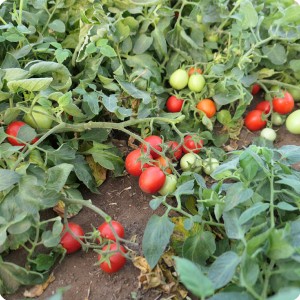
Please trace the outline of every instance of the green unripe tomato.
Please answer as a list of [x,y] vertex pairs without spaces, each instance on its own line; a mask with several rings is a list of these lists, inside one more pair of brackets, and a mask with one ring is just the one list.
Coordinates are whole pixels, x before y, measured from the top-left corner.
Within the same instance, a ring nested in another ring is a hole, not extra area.
[[24,116],[24,120],[27,124],[36,129],[50,129],[53,121],[51,117],[52,117],[51,110],[45,107],[38,105],[36,105],[32,107],[32,111],[30,115],[30,113],[26,113]]
[[177,181],[177,177],[173,174],[167,174],[166,177],[165,182],[163,186],[158,192],[159,194],[163,196],[169,194],[173,193],[176,189]]
[[215,158],[205,158],[207,159],[203,160],[203,171],[208,175],[212,174],[215,169],[219,166],[219,161]]
[[210,33],[206,35],[206,37],[207,41],[212,42],[218,42],[219,39],[218,34],[214,33]]
[[182,170],[183,171],[187,171],[200,172],[202,167],[202,160],[200,156],[192,152],[191,152],[182,156],[182,157],[180,160],[180,166]]
[[277,135],[274,129],[270,128],[265,128],[261,131],[260,136],[264,138],[266,138],[264,139],[274,142],[277,136]]
[[288,91],[292,96],[295,102],[300,102],[300,85],[296,85],[295,88],[289,88],[287,89]]
[[172,73],[170,77],[169,82],[172,87],[177,90],[180,90],[186,87],[188,83],[189,79],[188,72],[182,69],[178,69]]
[[200,92],[203,88],[205,85],[205,80],[203,75],[197,73],[190,76],[188,82],[188,86],[190,90],[196,92]]
[[286,127],[289,132],[295,134],[300,134],[300,109],[297,110],[293,112],[287,117],[286,122]]
[[277,113],[278,112],[273,112],[271,117],[271,121],[273,125],[279,126],[283,124],[285,119],[284,120],[284,116]]

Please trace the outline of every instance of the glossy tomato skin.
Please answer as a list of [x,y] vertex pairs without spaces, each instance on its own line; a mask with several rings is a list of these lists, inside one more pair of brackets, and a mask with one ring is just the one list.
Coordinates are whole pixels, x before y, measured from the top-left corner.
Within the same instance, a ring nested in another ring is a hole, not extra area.
[[[26,125],[26,123],[21,121],[15,121],[11,123],[7,126],[6,133],[7,135],[11,135],[12,136],[17,137],[19,131],[21,127]],[[7,139],[10,144],[14,146],[25,146],[25,144],[23,143],[18,142],[17,139],[16,139],[12,137],[8,137]]]
[[[161,144],[163,143],[162,139],[159,136],[153,135],[145,138],[144,141],[150,144],[150,146],[157,150],[161,152],[162,150]],[[155,159],[159,157],[161,155],[155,152],[151,149],[150,150],[150,155]],[[143,144],[139,147],[142,147],[143,151],[147,152],[147,145],[145,144]]]
[[[100,236],[103,238],[110,239],[108,240],[116,241],[116,238],[108,222],[103,222],[98,228],[99,233],[100,231]],[[123,225],[117,221],[113,220],[111,221],[111,225],[114,229],[116,233],[120,238],[124,238],[125,232]]]
[[266,126],[267,122],[267,121],[263,119],[264,114],[265,115],[263,111],[257,110],[251,110],[246,116],[244,121],[246,126],[248,130],[253,131],[255,131],[260,130]]
[[253,84],[251,88],[251,94],[254,95],[258,94],[260,92],[261,88],[259,84]]
[[203,147],[203,142],[202,140],[198,140],[196,136],[187,135],[184,137],[183,148],[183,152],[186,153],[192,152],[197,153],[199,153],[201,148]]
[[166,103],[166,107],[168,112],[173,112],[171,113],[179,112],[181,111],[184,101],[183,99],[180,99],[173,95],[169,97]]
[[268,114],[270,112],[271,108],[270,102],[266,100],[264,101],[262,101],[257,104],[255,108],[256,110],[260,110],[262,111],[266,114]]
[[168,141],[167,144],[169,148],[167,152],[168,153],[170,154],[170,157],[172,160],[179,161],[183,154],[183,150],[181,145],[175,141]]
[[272,101],[273,105],[273,110],[278,113],[281,114],[287,114],[291,112],[293,110],[294,106],[294,100],[292,96],[289,92],[284,92],[284,97],[280,98],[274,97]]
[[164,184],[166,177],[165,173],[159,168],[159,167],[155,166],[154,167],[150,167],[143,171],[140,177],[139,178],[139,186],[143,192],[151,194],[154,194],[160,190]]
[[286,120],[286,127],[288,131],[294,134],[300,134],[300,109],[296,110],[290,114],[289,115]]
[[199,101],[196,107],[201,111],[205,113],[208,118],[212,118],[216,113],[216,105],[214,101],[210,99],[204,99]]
[[[124,266],[126,262],[126,258],[119,252],[116,252],[109,257],[110,265],[109,263],[105,261],[101,263],[100,262],[100,267],[104,272],[109,273],[114,273],[120,270]],[[109,245],[104,246],[102,250],[105,251],[114,251],[118,249],[118,247],[116,243],[112,243]],[[126,249],[121,245],[119,247],[121,252],[126,253]],[[98,258],[99,262],[101,258],[101,254],[99,254]]]
[[[62,246],[62,247],[66,249],[67,254],[73,253],[81,249],[81,244],[72,236],[70,232],[65,232],[62,236],[60,242]],[[75,236],[78,237],[82,237],[84,234],[84,232],[81,226],[75,223],[71,222],[68,223],[70,229]],[[65,227],[64,225],[63,230],[64,232]]]
[[[141,149],[136,149],[132,151],[126,156],[125,163],[125,168],[128,173],[133,176],[140,176],[142,172],[143,168],[146,168],[150,166],[147,164],[143,164],[142,166],[141,158],[143,154],[143,150]],[[150,161],[152,159],[152,155],[148,155]]]

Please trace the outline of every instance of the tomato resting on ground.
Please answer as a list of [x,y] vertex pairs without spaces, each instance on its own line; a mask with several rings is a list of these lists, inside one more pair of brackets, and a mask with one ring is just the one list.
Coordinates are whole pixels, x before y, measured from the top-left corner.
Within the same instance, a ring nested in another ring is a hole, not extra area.
[[167,144],[169,148],[168,149],[166,155],[170,157],[173,160],[177,161],[181,158],[183,153],[182,146],[178,143],[175,141],[168,141]]
[[180,112],[182,108],[184,101],[183,99],[180,99],[173,95],[168,98],[166,102],[166,107],[169,113],[170,112],[174,113],[176,112]]
[[272,101],[273,105],[273,110],[278,113],[281,114],[287,114],[291,112],[293,110],[294,106],[294,100],[292,96],[289,92],[284,92],[284,97],[280,98],[276,97],[274,97]]
[[[79,241],[74,238],[70,232],[65,232],[62,236],[60,242],[61,246],[66,249],[67,254],[73,253],[77,251],[81,248],[81,245]],[[75,237],[82,237],[84,234],[84,232],[81,226],[75,223],[71,222],[69,222],[68,225]],[[65,229],[65,224],[63,227],[63,232]]]
[[[132,151],[126,156],[125,163],[125,168],[128,173],[133,176],[140,176],[143,170],[143,168],[145,168],[149,167],[149,164],[146,163],[144,164],[143,165],[141,159],[144,153],[145,156],[147,154],[142,152],[144,151],[141,149],[136,149]],[[151,155],[148,155],[149,160],[153,159]]]
[[[146,137],[144,140],[145,142],[150,144],[151,147],[161,152],[162,150],[161,144],[163,143],[162,139],[158,136],[154,135],[153,135]],[[150,148],[150,155],[155,159],[159,157],[161,155],[155,152]],[[143,144],[139,146],[143,149],[143,151],[147,152],[147,144]]]
[[246,116],[244,121],[246,126],[248,130],[252,131],[256,131],[261,129],[265,127],[268,121],[263,119],[264,115],[265,115],[263,111],[259,110],[251,110]]
[[199,139],[200,138],[196,135],[187,135],[184,137],[183,148],[183,152],[186,153],[192,152],[197,153],[199,153],[201,148],[203,147],[203,140]]
[[[121,254],[120,250],[124,253],[126,253],[127,252],[125,248],[121,245],[119,245],[119,249],[120,251],[115,253],[111,254],[108,259],[110,261],[104,261],[100,263],[100,267],[104,272],[109,273],[113,273],[119,271],[124,266],[126,262],[126,258]],[[113,243],[109,245],[105,245],[102,250],[103,251],[114,251],[118,250],[118,247],[116,243]],[[99,253],[98,260],[99,261],[100,261],[102,256]]]
[[264,101],[262,101],[257,104],[255,108],[256,110],[260,110],[262,111],[266,114],[268,114],[270,112],[271,108],[270,102],[266,100]]
[[118,237],[123,238],[124,238],[125,232],[124,228],[120,222],[113,220],[112,222],[111,220],[111,225],[108,222],[105,222],[101,224],[98,228],[99,233],[100,231],[100,235],[103,239],[104,238],[111,240],[116,241],[116,238],[114,232],[113,232],[111,227],[112,226]]
[[209,118],[213,117],[216,113],[216,105],[214,101],[210,99],[203,99],[199,101],[196,107],[197,107],[197,109],[205,113],[208,118]]
[[158,167],[154,166],[155,167],[150,167],[143,171],[140,177],[139,178],[139,186],[143,192],[153,194],[157,192],[161,189],[164,184],[166,177],[165,173]]

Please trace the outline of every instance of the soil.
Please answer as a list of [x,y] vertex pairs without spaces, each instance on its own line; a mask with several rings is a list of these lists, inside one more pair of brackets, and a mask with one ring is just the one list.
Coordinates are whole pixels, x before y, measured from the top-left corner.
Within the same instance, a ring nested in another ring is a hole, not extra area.
[[[97,261],[97,254],[93,251],[85,252],[81,251],[68,256],[54,268],[54,273],[55,279],[38,299],[47,299],[54,294],[57,289],[63,287],[69,287],[64,294],[63,300],[97,300],[102,299],[113,300],[142,299],[144,300],[175,299],[169,295],[163,294],[160,290],[154,289],[146,291],[139,287],[138,277],[140,272],[129,260],[120,272],[110,275],[102,272],[95,264]],[[91,199],[94,204],[102,209],[125,226],[127,239],[133,239],[138,243],[138,247],[133,248],[137,255],[141,255],[141,247],[142,237],[147,221],[153,213],[148,204],[151,196],[145,194],[138,188],[138,179],[131,176],[125,175],[126,176],[115,178],[111,176],[99,187],[100,194],[93,194],[84,190],[83,192],[85,199]],[[91,231],[92,225],[96,226],[102,222],[95,213],[88,209],[84,209],[71,220],[78,223],[87,231]],[[278,135],[276,145],[278,147],[291,144],[300,146],[300,135],[296,136],[288,133],[283,125],[277,132]],[[252,133],[246,130],[242,130],[239,143],[240,146],[247,146],[258,133]],[[17,294],[6,296],[5,300],[17,300],[24,299],[23,294],[25,288],[21,288]],[[154,213],[159,214],[163,212],[159,210]]]

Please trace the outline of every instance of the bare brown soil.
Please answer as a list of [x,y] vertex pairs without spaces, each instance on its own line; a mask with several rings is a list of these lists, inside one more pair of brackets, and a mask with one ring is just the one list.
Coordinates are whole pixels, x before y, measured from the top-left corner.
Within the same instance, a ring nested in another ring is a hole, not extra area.
[[[80,251],[65,258],[62,263],[56,265],[54,272],[55,280],[38,299],[46,299],[52,295],[59,287],[66,287],[70,288],[64,293],[64,300],[98,300],[102,299],[113,300],[141,299],[146,300],[171,299],[169,295],[164,295],[158,290],[145,291],[138,286],[138,281],[139,269],[138,271],[129,260],[120,272],[112,275],[108,275],[102,272],[95,264],[97,261],[97,253],[92,251],[86,252]],[[114,219],[120,221],[125,227],[127,239],[135,239],[139,246],[133,249],[137,254],[141,254],[141,247],[142,237],[147,221],[153,213],[148,203],[152,196],[142,193],[138,186],[136,178],[127,175],[122,177],[116,178],[110,177],[99,188],[100,194],[97,195],[84,191],[84,195],[86,199],[92,199],[93,203],[111,215]],[[93,212],[87,209],[84,209],[71,220],[78,223],[87,231],[91,230],[91,225],[97,226],[103,221]],[[300,135],[292,135],[287,132],[283,125],[278,131],[276,146],[279,147],[283,145],[300,145]],[[250,144],[254,136],[260,133],[253,133],[243,130],[240,137],[240,146],[246,146]],[[24,287],[19,292],[13,295],[6,296],[6,300],[17,300],[24,299],[23,295]]]

